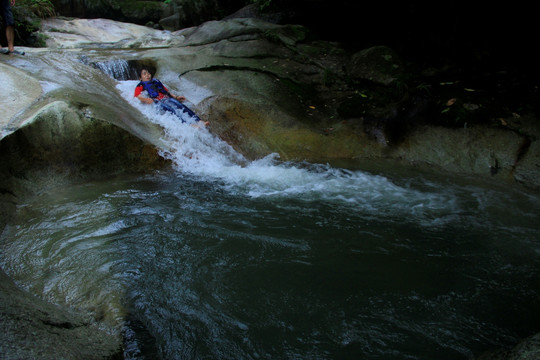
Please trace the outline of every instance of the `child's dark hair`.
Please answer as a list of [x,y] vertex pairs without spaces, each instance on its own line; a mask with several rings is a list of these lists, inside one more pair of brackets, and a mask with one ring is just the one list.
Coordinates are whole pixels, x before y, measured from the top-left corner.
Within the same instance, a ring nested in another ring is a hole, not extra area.
[[140,78],[141,75],[143,70],[145,70],[151,74],[153,75],[154,73],[154,69],[149,68],[151,67],[146,66],[142,66],[139,71],[138,73]]

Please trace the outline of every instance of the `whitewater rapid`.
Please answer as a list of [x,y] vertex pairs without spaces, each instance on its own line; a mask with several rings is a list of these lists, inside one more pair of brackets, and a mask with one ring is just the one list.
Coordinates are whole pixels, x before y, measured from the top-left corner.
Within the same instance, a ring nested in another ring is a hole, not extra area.
[[[164,131],[163,140],[167,147],[161,150],[161,155],[172,160],[179,173],[190,174],[209,181],[219,180],[230,191],[252,197],[289,197],[337,201],[378,211],[388,209],[407,212],[440,210],[452,207],[453,195],[421,191],[397,185],[384,176],[335,168],[325,164],[315,164],[280,162],[278,154],[271,154],[261,159],[249,161],[226,143],[211,133],[211,124],[214,119],[204,119],[210,121],[210,129],[194,127],[180,122],[174,114],[159,114],[154,106],[142,103],[132,95],[138,81],[118,81],[117,88],[128,102],[149,120],[160,125]],[[209,95],[204,93],[205,89],[199,88],[185,80],[178,79],[175,86],[185,89],[188,85],[186,105],[196,111],[196,102]],[[174,80],[173,76],[167,78],[166,87]],[[173,93],[186,94],[178,91]],[[195,104],[189,101],[194,99]]]

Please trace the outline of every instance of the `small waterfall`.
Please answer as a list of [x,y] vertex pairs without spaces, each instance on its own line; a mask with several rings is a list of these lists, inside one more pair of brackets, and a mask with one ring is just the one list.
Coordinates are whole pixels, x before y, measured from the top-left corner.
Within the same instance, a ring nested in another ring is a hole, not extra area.
[[100,70],[112,78],[120,81],[133,80],[139,79],[138,78],[136,66],[132,66],[128,61],[120,59],[115,59],[111,60],[92,63],[91,65],[96,68]]

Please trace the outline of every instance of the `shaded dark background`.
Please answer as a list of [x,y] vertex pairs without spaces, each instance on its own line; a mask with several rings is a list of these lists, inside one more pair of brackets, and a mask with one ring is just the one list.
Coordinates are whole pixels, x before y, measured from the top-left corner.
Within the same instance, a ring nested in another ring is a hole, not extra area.
[[376,45],[385,45],[390,47],[419,74],[426,69],[433,69],[440,74],[440,78],[433,78],[429,81],[460,81],[470,87],[484,89],[485,99],[474,99],[491,108],[503,107],[514,111],[540,113],[540,64],[538,50],[540,27],[538,23],[539,14],[530,3],[526,5],[515,2],[479,4],[471,1],[435,2],[408,1],[398,2],[380,1],[312,0],[273,0],[266,11],[282,11],[285,15],[284,22],[301,24],[308,27],[315,38],[340,42],[352,53]]
[[473,66],[480,64],[487,65],[510,66],[521,70],[537,72],[538,57],[537,50],[540,28],[538,24],[538,12],[530,5],[521,6],[515,3],[505,3],[501,4],[489,3],[480,5],[473,2],[438,2],[402,1],[404,2],[325,0],[273,0],[271,7],[289,10],[288,22],[303,24],[310,28],[316,36],[323,39],[343,42],[351,49],[361,49],[374,45],[387,45],[413,61],[437,64],[451,62]]

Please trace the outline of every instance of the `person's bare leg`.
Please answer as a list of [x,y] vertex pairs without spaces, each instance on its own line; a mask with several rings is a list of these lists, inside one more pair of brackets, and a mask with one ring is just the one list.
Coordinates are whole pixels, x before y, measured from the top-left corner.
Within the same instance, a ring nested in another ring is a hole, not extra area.
[[12,52],[14,51],[14,30],[13,26],[7,26],[6,29],[6,36],[8,45],[8,49],[11,53]]

